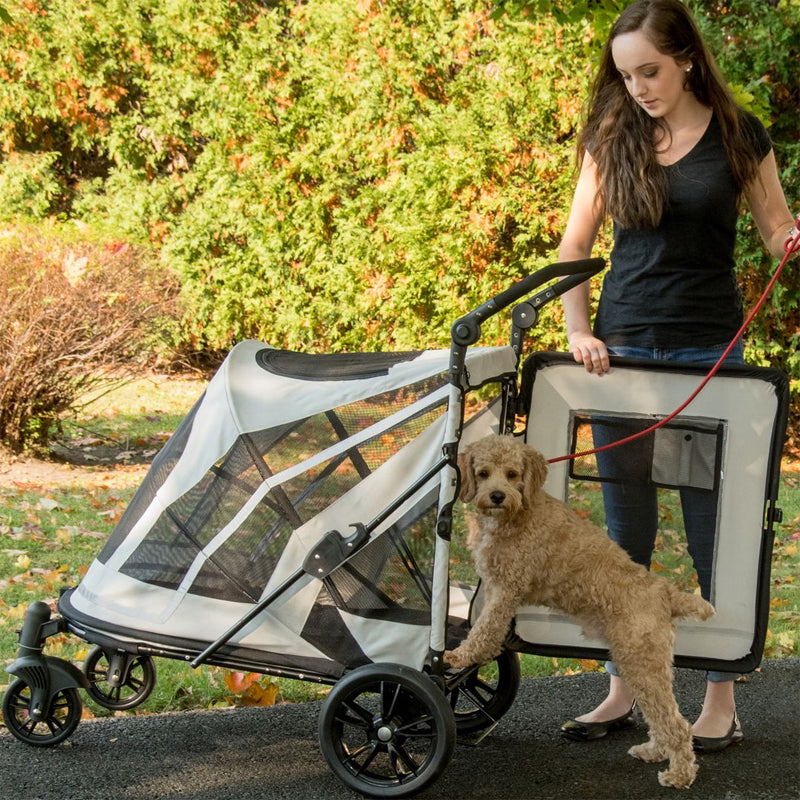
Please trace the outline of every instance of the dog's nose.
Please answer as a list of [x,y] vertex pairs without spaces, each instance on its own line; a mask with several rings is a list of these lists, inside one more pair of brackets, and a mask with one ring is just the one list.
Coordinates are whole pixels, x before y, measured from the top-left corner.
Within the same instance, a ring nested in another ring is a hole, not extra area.
[[490,498],[493,504],[499,505],[503,502],[505,498],[505,494],[499,491],[495,491],[490,494]]

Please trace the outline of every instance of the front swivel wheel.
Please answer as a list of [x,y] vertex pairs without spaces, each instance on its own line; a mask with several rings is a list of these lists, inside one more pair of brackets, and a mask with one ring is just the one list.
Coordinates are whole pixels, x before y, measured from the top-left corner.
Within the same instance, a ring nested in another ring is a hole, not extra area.
[[452,711],[443,692],[429,677],[414,669],[397,664],[370,664],[356,669],[340,680],[330,692],[321,711],[319,733],[322,752],[333,772],[350,788],[364,795],[384,798],[403,797],[419,791],[437,779],[450,760],[455,742],[455,722]]
[[123,652],[110,653],[100,647],[95,647],[84,660],[83,671],[89,682],[87,693],[95,702],[110,710],[126,710],[134,708],[145,701],[156,684],[156,672],[152,657],[145,655],[135,655]]
[[80,722],[83,707],[77,688],[68,688],[60,689],[45,703],[40,707],[35,699],[38,694],[33,692],[30,685],[23,678],[17,678],[9,686],[4,695],[2,705],[3,719],[9,731],[20,741],[33,746],[53,746],[68,738]]

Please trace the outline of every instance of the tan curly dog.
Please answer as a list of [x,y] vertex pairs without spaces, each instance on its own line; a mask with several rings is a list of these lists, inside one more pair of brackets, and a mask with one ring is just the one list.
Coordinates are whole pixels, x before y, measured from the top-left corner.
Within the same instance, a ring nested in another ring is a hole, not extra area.
[[579,620],[586,634],[604,638],[617,668],[633,691],[649,729],[649,741],[631,748],[629,754],[649,762],[669,760],[668,768],[658,774],[661,785],[689,788],[697,773],[690,723],[681,715],[674,697],[672,668],[676,618],[690,617],[708,619],[715,609],[699,596],[685,593],[638,565],[599,528],[541,489],[548,469],[543,455],[514,437],[493,435],[468,445],[459,457],[462,501],[475,504],[468,542],[486,595],[482,612],[466,638],[455,650],[445,652],[445,661],[457,668],[493,660],[502,649],[516,611],[521,605],[541,605],[560,610]]

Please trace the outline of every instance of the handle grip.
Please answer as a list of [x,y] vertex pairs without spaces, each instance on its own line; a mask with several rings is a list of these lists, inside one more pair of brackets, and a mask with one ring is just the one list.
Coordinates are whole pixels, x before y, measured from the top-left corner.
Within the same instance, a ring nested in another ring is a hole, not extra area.
[[541,285],[554,278],[568,276],[567,279],[541,295],[539,305],[584,282],[603,269],[605,262],[603,258],[590,258],[566,262],[557,262],[549,265],[516,282],[510,287],[455,321],[451,329],[451,336],[453,343],[462,347],[474,344],[480,337],[480,326],[484,321],[532,292]]

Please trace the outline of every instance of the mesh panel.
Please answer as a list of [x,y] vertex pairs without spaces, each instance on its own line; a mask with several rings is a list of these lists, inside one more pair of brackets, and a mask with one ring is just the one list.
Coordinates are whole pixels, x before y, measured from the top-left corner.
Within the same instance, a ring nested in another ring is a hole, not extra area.
[[172,589],[177,589],[200,549],[181,535],[180,529],[167,516],[159,520],[159,532],[160,538],[150,535],[139,545],[120,571],[124,574],[141,581]]
[[[620,483],[637,483],[679,488],[686,487],[713,490],[718,483],[725,424],[719,420],[679,419],[629,442],[591,456],[583,456],[573,461],[569,470],[572,478]],[[651,427],[653,418],[613,417],[605,413],[596,415],[574,414],[572,422],[573,432],[572,452],[609,445]]]
[[[143,581],[176,589],[197,555],[237,514],[263,480],[262,473],[254,462],[252,444],[246,436],[239,439],[224,458],[208,472],[198,484],[173,503],[162,516],[120,571]],[[279,557],[291,529],[280,511],[285,504],[274,498],[281,490],[275,490],[262,500],[232,536],[208,558],[192,585],[191,592],[234,601],[257,601]],[[157,552],[163,556],[161,564],[152,555]]]
[[195,415],[202,402],[202,396],[183,420],[165,445],[156,456],[143,482],[132,499],[97,558],[101,563],[105,563],[130,532],[132,527],[150,505],[156,493],[172,470],[182,454],[190,433]]
[[415,509],[391,529],[373,540],[325,579],[325,585],[332,601],[340,608],[352,614],[413,624],[430,624],[430,582],[432,573],[434,532],[436,509],[430,505],[435,496],[429,496],[425,501],[425,506]]
[[[396,427],[329,461],[312,468],[301,475],[283,484],[283,489],[303,524],[358,484],[360,480],[382,464],[425,430],[444,410],[443,404],[404,421]],[[273,460],[271,453],[266,456],[271,464]]]
[[178,522],[185,536],[203,547],[230,522],[261,483],[262,479],[249,451],[244,437],[240,437],[225,457],[208,472],[200,482],[170,505],[168,514]]
[[[253,438],[258,444],[272,472],[280,472],[364,430],[430,394],[447,382],[443,377],[435,377],[363,400],[358,401],[309,417],[284,430],[282,438],[261,442],[262,434],[254,434]],[[399,438],[393,443],[389,441],[389,434],[384,434],[384,451],[373,450],[374,460],[366,464],[370,472],[408,441],[412,437]],[[364,456],[364,445],[360,445],[361,455]]]
[[230,600],[240,600],[256,602],[260,597],[285,547],[293,529],[263,503],[237,530],[235,535],[230,538],[208,559],[191,587],[190,593]]
[[[179,586],[196,557],[231,522],[266,479],[359,432],[423,397],[445,381],[439,377],[303,419],[294,424],[241,435],[228,453],[204,475],[198,483],[168,507],[120,571],[139,580],[173,589]],[[221,599],[256,602],[261,595],[293,529],[307,522],[423,432],[445,410],[445,399],[433,407],[405,420],[393,428],[314,467],[272,489],[213,553],[209,555],[193,580],[189,592]],[[394,583],[407,579],[399,574],[391,578]]]
[[370,662],[344,621],[331,598],[325,586],[322,586],[301,633],[302,638],[334,661],[351,668]]

